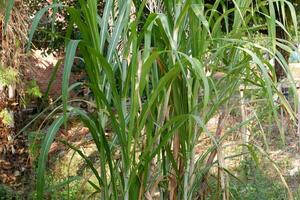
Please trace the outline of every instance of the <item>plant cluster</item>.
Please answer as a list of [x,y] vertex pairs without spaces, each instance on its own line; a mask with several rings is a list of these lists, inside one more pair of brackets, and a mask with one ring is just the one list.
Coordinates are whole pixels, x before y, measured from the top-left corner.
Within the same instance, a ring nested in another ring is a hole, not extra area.
[[17,83],[19,78],[18,79],[18,74],[19,74],[17,70],[13,68],[7,67],[9,68],[6,68],[2,66],[0,66],[0,85],[4,87],[11,85],[13,85]]
[[[229,198],[228,189],[229,177],[227,173],[222,146],[228,135],[238,133],[239,129],[252,120],[257,120],[254,116],[231,127],[225,127],[226,119],[232,108],[230,102],[241,86],[254,86],[259,88],[266,109],[278,124],[278,104],[274,104],[273,98],[276,93],[280,102],[294,120],[294,113],[277,88],[276,76],[274,67],[264,55],[267,53],[279,62],[281,67],[287,71],[287,65],[276,45],[289,50],[289,42],[282,40],[276,41],[276,26],[286,29],[284,24],[276,19],[275,14],[276,8],[289,9],[294,23],[296,18],[294,7],[289,1],[284,0],[279,2],[243,0],[230,1],[234,6],[228,4],[224,1],[183,0],[163,1],[161,9],[149,9],[149,1],[106,1],[102,13],[98,12],[98,0],[79,0],[77,7],[55,2],[39,11],[35,16],[29,36],[30,44],[39,21],[48,10],[63,8],[69,14],[68,28],[69,32],[65,37],[66,46],[61,103],[49,116],[58,116],[49,128],[41,146],[37,172],[37,198],[42,199],[46,189],[45,180],[46,163],[50,146],[61,126],[67,126],[68,118],[76,116],[87,126],[98,150],[99,168],[77,147],[65,141],[61,141],[84,159],[96,178],[96,181],[88,180],[94,191],[90,197],[95,195],[103,199],[142,199],[146,198],[175,199],[197,199],[205,198],[210,168],[217,166],[219,175],[218,181],[223,199]],[[94,108],[92,113],[73,105],[68,93],[82,83],[75,83],[69,87],[69,78],[75,58],[84,61],[84,68],[88,76],[88,86],[95,99],[87,103]],[[202,153],[197,154],[196,147],[204,135],[210,139],[210,146],[204,149]],[[268,45],[255,43],[255,37],[260,30],[268,30],[263,39],[269,41]],[[206,125],[215,115],[219,115],[216,133],[212,132]],[[245,147],[251,148],[250,143],[243,143]],[[75,38],[72,31],[80,33]],[[292,194],[287,190],[290,199]],[[297,30],[297,22],[294,26]]]
[[4,110],[1,110],[0,114],[0,118],[2,123],[7,126],[13,123],[13,119],[11,115],[8,111],[7,109],[2,109]]

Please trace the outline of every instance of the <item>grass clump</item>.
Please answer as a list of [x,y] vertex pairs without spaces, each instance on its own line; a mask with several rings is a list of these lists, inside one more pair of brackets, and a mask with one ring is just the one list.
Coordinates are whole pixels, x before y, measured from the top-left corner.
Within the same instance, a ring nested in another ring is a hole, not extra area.
[[[217,161],[221,166],[220,151],[223,142],[229,134],[243,126],[246,121],[237,124],[228,130],[223,129],[227,114],[232,106],[230,102],[239,90],[240,86],[253,85],[260,88],[260,95],[264,97],[265,106],[274,118],[275,122],[279,125],[278,108],[274,103],[273,96],[278,92],[274,67],[264,55],[267,53],[281,61],[282,67],[287,67],[276,49],[276,28],[277,22],[274,16],[276,9],[272,1],[268,4],[263,1],[241,0],[232,5],[221,0],[208,2],[195,0],[179,1],[163,1],[161,8],[151,9],[147,1],[106,1],[102,12],[98,12],[98,0],[80,0],[76,7],[54,3],[36,13],[29,35],[29,47],[39,22],[50,7],[55,13],[61,8],[66,9],[70,18],[66,42],[61,102],[48,117],[58,116],[49,128],[41,146],[37,172],[37,198],[42,200],[49,185],[45,185],[45,175],[49,149],[61,127],[67,125],[70,116],[79,118],[89,130],[98,152],[99,168],[92,162],[80,148],[74,146],[67,141],[62,142],[82,157],[97,180],[93,185],[94,192],[102,199],[142,199],[148,196],[163,199],[181,199],[188,200],[205,197],[205,192],[198,189],[207,183],[206,176],[217,154]],[[86,103],[93,107],[92,112],[73,105],[68,94],[74,87],[83,84],[68,85],[74,60],[81,59],[88,77],[87,85],[94,98]],[[196,155],[196,147],[203,135],[210,139],[210,146],[204,149],[201,155]],[[253,43],[258,30],[267,31],[268,45]],[[205,125],[215,116],[220,116],[216,131],[211,130]],[[283,97],[279,95],[279,99],[288,112],[294,113],[285,102]],[[284,0],[280,5],[283,11],[289,2]],[[283,41],[280,48],[290,48]],[[228,188],[223,179],[222,190]],[[226,193],[222,193],[224,199],[228,198]],[[294,13],[293,5],[288,8]]]
[[0,119],[3,124],[7,126],[11,125],[11,123],[12,125],[14,121],[12,116],[10,112],[5,108],[6,109],[1,110],[0,113]]
[[12,85],[17,83],[18,81],[18,71],[16,69],[8,67],[9,68],[6,68],[0,65],[0,85],[5,87],[6,86]]
[[254,162],[253,159],[249,158],[241,164],[240,169],[242,174],[241,175],[242,181],[232,181],[230,189],[233,199],[241,199],[252,200],[256,199],[267,200],[271,200],[288,199],[288,195],[284,187],[280,181],[271,176],[267,174],[267,170],[264,170],[260,168],[259,164]]

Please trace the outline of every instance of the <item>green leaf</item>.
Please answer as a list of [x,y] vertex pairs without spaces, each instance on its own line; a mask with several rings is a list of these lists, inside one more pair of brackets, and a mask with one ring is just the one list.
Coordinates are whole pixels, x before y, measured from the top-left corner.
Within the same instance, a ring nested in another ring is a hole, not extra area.
[[31,24],[31,27],[29,33],[28,45],[27,46],[26,51],[30,51],[28,50],[30,49],[33,37],[39,23],[43,15],[51,8],[57,8],[64,7],[63,4],[59,3],[60,4],[52,4],[48,6],[43,8],[39,11],[38,11],[33,20]]
[[69,177],[53,186],[51,186],[44,191],[47,192],[54,192],[61,189],[67,185],[75,181],[77,181],[81,179],[83,177],[77,176],[72,176],[74,177]]
[[72,67],[73,65],[76,52],[78,44],[79,44],[80,40],[71,40],[68,44],[66,50],[66,54],[64,64],[64,68],[62,82],[62,94],[63,108],[65,124],[67,119],[67,113],[66,115],[67,109],[68,92],[69,84],[69,80],[71,72]]
[[43,200],[44,198],[43,196],[44,192],[45,180],[46,164],[48,159],[48,155],[50,148],[51,144],[52,144],[57,133],[59,129],[63,123],[63,117],[59,117],[59,118],[55,120],[49,128],[47,134],[44,139],[42,144],[38,163],[37,176],[37,199],[39,200]]
[[5,11],[4,26],[3,31],[4,29],[4,33],[6,33],[6,29],[9,22],[10,17],[14,4],[14,0],[9,0],[7,4],[6,10]]

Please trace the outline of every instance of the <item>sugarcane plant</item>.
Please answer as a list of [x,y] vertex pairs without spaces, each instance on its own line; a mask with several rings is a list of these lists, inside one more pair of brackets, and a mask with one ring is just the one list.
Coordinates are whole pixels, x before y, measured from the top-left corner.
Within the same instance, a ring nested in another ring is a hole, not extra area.
[[[285,24],[278,21],[275,16],[275,8],[289,8],[292,19],[296,18],[293,6],[289,1],[238,0],[230,1],[234,6],[229,7],[227,1],[181,0],[161,1],[158,8],[149,8],[151,1],[133,1],[129,0],[106,1],[100,15],[97,0],[79,0],[77,8],[55,2],[37,12],[33,21],[29,36],[29,46],[40,19],[50,9],[66,9],[70,17],[66,40],[62,93],[62,104],[57,107],[56,111],[59,115],[49,128],[41,147],[37,172],[37,198],[43,199],[45,188],[45,175],[48,152],[57,132],[61,126],[66,126],[70,117],[77,116],[88,128],[96,145],[100,162],[99,167],[86,157],[81,150],[66,141],[62,142],[78,153],[84,159],[98,182],[89,181],[101,199],[143,199],[157,196],[161,199],[187,199],[204,198],[207,187],[208,170],[217,164],[222,170],[221,182],[223,199],[228,199],[230,195],[225,188],[229,178],[223,164],[222,145],[227,136],[237,131],[252,118],[226,130],[224,125],[231,108],[230,102],[241,86],[254,85],[260,88],[265,104],[274,119],[278,123],[278,104],[274,104],[274,93],[278,96],[281,103],[294,120],[294,113],[277,88],[275,69],[265,57],[266,52],[278,61],[288,75],[289,71],[280,52],[275,47],[279,45],[285,49],[289,49],[289,43],[285,40],[276,40],[276,26],[286,30]],[[88,86],[95,100],[89,104],[95,107],[92,113],[72,105],[68,93],[75,85],[69,86],[69,79],[74,59],[83,60],[88,78]],[[211,141],[211,146],[205,149],[200,155],[196,154],[195,149],[202,135],[206,135]],[[220,115],[216,134],[206,127],[209,120],[218,114]],[[267,31],[263,38],[267,41],[266,45],[255,43],[255,38],[260,30]],[[294,25],[297,30],[297,22],[293,19]],[[76,31],[80,34],[71,34]],[[216,156],[218,161],[214,162]]]

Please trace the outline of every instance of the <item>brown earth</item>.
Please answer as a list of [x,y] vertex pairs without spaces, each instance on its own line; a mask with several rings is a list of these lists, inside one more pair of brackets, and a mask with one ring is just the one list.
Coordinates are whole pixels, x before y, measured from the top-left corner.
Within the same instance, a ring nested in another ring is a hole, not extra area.
[[[31,65],[24,67],[23,74],[23,78],[25,81],[36,80],[37,83],[40,88],[40,89],[43,94],[46,92],[50,78],[56,65],[58,61],[59,60],[63,58],[62,56],[56,56],[52,54],[45,55],[47,56],[42,55],[42,51],[36,50],[32,52],[32,55],[29,62]],[[61,91],[63,71],[64,70],[63,65],[64,64],[61,64],[57,72],[56,77],[54,81],[51,86],[50,93],[49,91],[49,96],[53,98],[54,99],[61,95]],[[81,79],[83,76],[83,74],[71,74],[69,83],[70,85]]]

